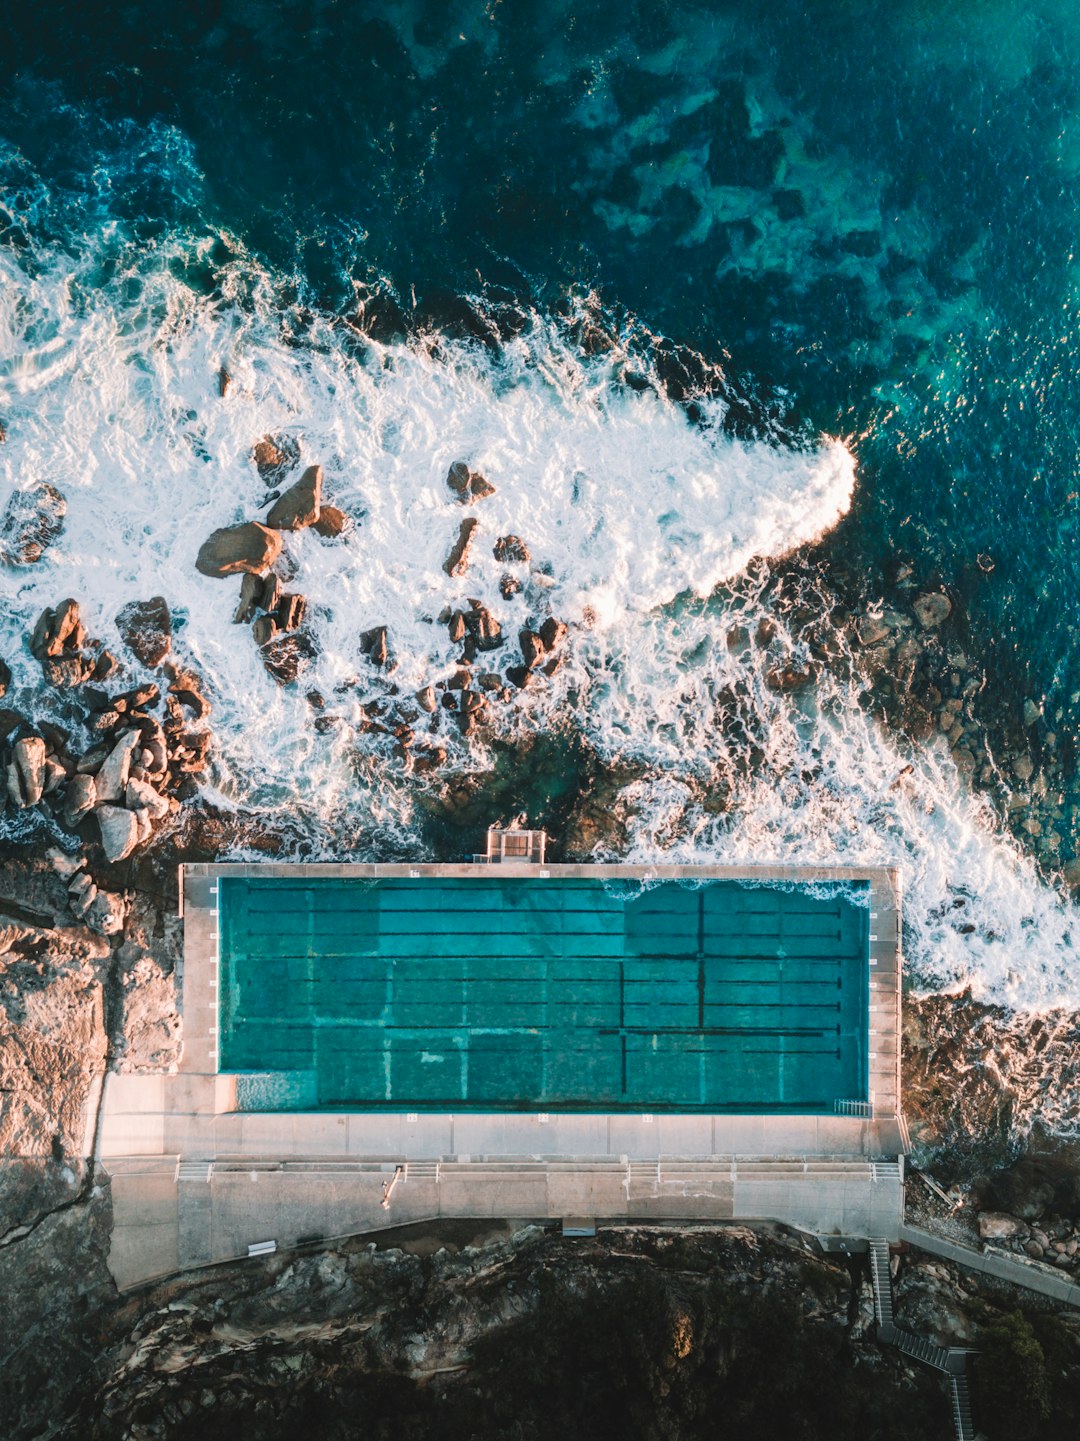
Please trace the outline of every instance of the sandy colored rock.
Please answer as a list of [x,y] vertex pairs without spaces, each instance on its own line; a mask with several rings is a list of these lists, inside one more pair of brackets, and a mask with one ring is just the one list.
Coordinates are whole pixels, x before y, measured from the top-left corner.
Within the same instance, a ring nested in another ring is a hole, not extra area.
[[153,821],[163,819],[169,812],[169,802],[146,781],[129,779],[126,787],[124,800],[126,808],[133,811],[146,810]]
[[196,568],[203,575],[214,578],[222,578],[235,574],[265,572],[280,556],[283,543],[278,530],[253,522],[245,522],[234,526],[221,528],[213,532],[202,545],[196,560]]
[[63,820],[66,825],[71,829],[97,804],[96,783],[94,774],[76,773],[68,782],[64,798]]
[[101,843],[107,860],[112,863],[125,859],[139,843],[140,831],[136,813],[111,805],[98,805],[94,812],[100,828]]
[[330,505],[322,505],[319,515],[313,524],[314,530],[321,536],[329,539],[336,538],[345,533],[351,526],[351,520],[349,516],[337,507]]
[[266,525],[276,530],[295,531],[314,524],[319,518],[321,506],[322,468],[318,464],[308,467],[296,482],[283,493],[273,505],[268,513]]
[[46,749],[44,740],[36,736],[26,736],[15,742],[7,771],[7,796],[12,805],[18,808],[26,808],[38,804],[42,798],[45,780]]
[[98,803],[122,802],[124,796],[133,756],[140,739],[138,731],[131,731],[120,738],[110,751],[96,776],[96,798]]
[[447,574],[453,577],[462,575],[468,570],[468,554],[472,541],[473,534],[478,524],[477,519],[469,517],[461,522],[458,536],[443,567]]

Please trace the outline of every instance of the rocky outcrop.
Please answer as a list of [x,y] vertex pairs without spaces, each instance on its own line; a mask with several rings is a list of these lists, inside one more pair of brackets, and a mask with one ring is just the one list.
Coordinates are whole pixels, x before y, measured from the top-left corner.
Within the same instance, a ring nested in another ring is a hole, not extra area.
[[62,533],[67,506],[63,494],[48,482],[36,482],[21,490],[12,491],[0,515],[0,565],[25,566],[36,563],[56,538]]
[[269,528],[256,522],[246,522],[214,531],[201,547],[196,562],[196,567],[201,574],[215,579],[235,574],[265,572],[280,557],[283,542],[277,528]]
[[171,614],[163,596],[155,596],[144,602],[131,602],[124,606],[117,617],[117,625],[124,642],[141,664],[149,668],[158,666],[169,652],[171,645]]
[[6,779],[7,800],[16,808],[24,808],[37,805],[43,797],[45,782],[46,748],[44,740],[38,736],[25,736],[15,741],[7,768]]
[[384,626],[378,626],[360,634],[360,645],[361,653],[367,656],[371,663],[378,668],[383,669],[389,665],[391,655],[388,628]]
[[524,542],[518,535],[508,534],[498,538],[495,542],[493,549],[494,558],[502,564],[528,564],[530,560],[530,554]]
[[108,862],[115,863],[127,858],[143,838],[136,813],[115,805],[97,805],[94,814],[99,824],[102,847]]
[[350,517],[338,507],[330,505],[322,505],[318,517],[313,523],[313,528],[320,536],[330,539],[337,538],[346,532],[351,526]]
[[479,522],[473,518],[467,518],[461,522],[458,536],[443,567],[447,574],[452,577],[463,575],[468,570],[468,555],[474,533]]
[[273,436],[267,435],[253,446],[252,457],[260,477],[268,486],[278,484],[299,459],[299,446],[294,438],[281,435]]
[[446,480],[446,484],[452,495],[463,505],[496,494],[496,488],[479,472],[471,471],[464,462],[458,461],[451,464]]
[[266,525],[277,530],[295,531],[314,524],[320,518],[322,482],[323,477],[321,465],[313,465],[308,467],[297,481],[282,494],[271,508],[267,516]]
[[318,652],[317,644],[307,632],[299,631],[272,640],[261,648],[262,659],[267,670],[280,685],[292,684],[308,669]]
[[106,679],[118,669],[115,659],[106,651],[98,649],[95,657],[80,617],[79,604],[70,597],[55,607],[44,610],[36,623],[30,642],[31,653],[41,662],[46,682],[59,688],[73,688],[92,678],[98,680]]
[[925,629],[933,629],[941,625],[952,613],[952,603],[948,596],[940,592],[923,592],[915,597],[912,607],[920,625]]

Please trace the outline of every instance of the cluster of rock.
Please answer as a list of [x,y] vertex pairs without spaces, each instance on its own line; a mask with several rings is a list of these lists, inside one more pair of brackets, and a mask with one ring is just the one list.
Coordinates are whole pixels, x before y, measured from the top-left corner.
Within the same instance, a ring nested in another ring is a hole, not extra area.
[[[79,722],[70,728],[44,722],[36,725],[15,710],[0,710],[0,757],[4,778],[3,804],[21,810],[44,805],[61,827],[88,838],[86,827],[92,820],[107,862],[114,863],[127,858],[196,788],[194,777],[207,768],[210,732],[198,726],[211,712],[199,680],[191,671],[167,660],[172,625],[164,598],[156,597],[126,606],[118,618],[119,629],[142,662],[162,664],[162,683],[148,682],[116,692],[88,682],[102,680],[101,656],[110,654],[98,648],[95,664],[88,665],[88,641],[74,599],[42,613],[31,638],[31,650],[40,659],[46,683],[66,691],[78,687]],[[98,899],[86,882],[73,876],[73,904],[77,914],[89,914]],[[121,668],[111,655],[105,679]],[[79,744],[77,735],[89,736],[89,743]]]
[[1048,870],[1062,870],[1072,888],[1080,887],[1080,864],[1068,859],[1080,849],[1080,807],[1066,803],[1066,759],[1061,736],[1039,702],[1022,694],[1009,706],[989,693],[987,674],[970,659],[961,645],[953,601],[944,591],[918,588],[908,565],[901,565],[892,586],[891,604],[879,604],[854,618],[853,633],[859,649],[859,667],[871,683],[873,698],[887,720],[918,742],[942,736],[960,773],[972,785],[989,793],[1012,828],[1018,832]]
[[26,566],[38,562],[47,548],[62,533],[67,506],[65,498],[57,488],[47,482],[40,481],[10,495],[0,515],[0,564],[11,566]]
[[[294,483],[274,498],[264,522],[249,521],[214,531],[201,546],[195,565],[202,575],[217,578],[242,575],[239,603],[233,618],[236,624],[249,624],[268,672],[283,685],[295,681],[316,653],[315,640],[302,627],[307,608],[305,596],[282,590],[283,534],[309,528],[329,540],[346,532],[350,520],[342,510],[322,502],[323,475],[321,465],[309,465]],[[284,478],[299,461],[299,447],[288,438],[266,436],[253,447],[252,458],[261,477],[271,486]]]
[[1002,1212],[983,1211],[978,1214],[979,1237],[984,1243],[1010,1250],[1069,1272],[1080,1270],[1080,1225],[1055,1213],[1026,1219]]
[[[411,762],[419,773],[436,769],[446,760],[446,748],[434,741],[413,750],[417,724],[426,717],[426,729],[437,735],[445,718],[467,737],[490,720],[493,701],[508,703],[538,675],[553,676],[563,662],[567,625],[551,616],[519,630],[520,661],[513,659],[501,670],[481,659],[503,648],[508,641],[501,622],[480,598],[468,598],[464,607],[448,605],[438,614],[437,623],[446,627],[450,643],[461,648],[451,675],[421,687],[412,698],[401,698],[392,687],[387,699],[367,705],[364,730],[385,732],[395,737],[400,755]],[[522,590],[521,569],[530,565],[531,557],[525,542],[516,534],[501,535],[493,543],[494,559],[509,568],[500,579],[500,592],[507,601]],[[497,489],[483,476],[460,461],[452,463],[446,479],[447,490],[457,503],[468,506],[495,494]],[[464,518],[442,568],[451,579],[468,573],[472,546],[481,523],[474,515]],[[361,634],[360,649],[373,668],[388,674],[394,669],[393,647],[387,626],[378,626]]]

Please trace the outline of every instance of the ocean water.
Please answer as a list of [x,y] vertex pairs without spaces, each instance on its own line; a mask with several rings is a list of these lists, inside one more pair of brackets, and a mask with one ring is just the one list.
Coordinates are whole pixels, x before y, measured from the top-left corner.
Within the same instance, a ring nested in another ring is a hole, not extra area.
[[[0,495],[41,479],[68,498],[66,531],[37,568],[0,573],[0,651],[16,673],[9,704],[39,704],[24,635],[43,606],[76,595],[93,632],[111,643],[123,602],[163,592],[177,617],[177,648],[207,677],[217,746],[207,797],[261,821],[288,816],[308,849],[383,856],[471,849],[475,834],[434,819],[433,784],[405,768],[364,707],[398,713],[413,690],[453,674],[457,652],[437,618],[443,607],[483,600],[509,637],[491,667],[506,666],[518,628],[553,614],[571,627],[557,675],[498,706],[492,736],[467,743],[445,719],[436,736],[454,776],[478,786],[528,745],[537,771],[497,792],[556,830],[591,755],[618,779],[605,802],[621,823],[599,846],[632,858],[892,861],[904,867],[907,966],[915,987],[960,989],[1023,1013],[1079,1007],[1073,910],[958,774],[941,743],[913,750],[872,720],[845,663],[791,695],[767,684],[778,653],[799,666],[827,622],[810,591],[767,652],[753,643],[769,583],[799,546],[850,574],[906,560],[925,581],[945,583],[966,620],[965,649],[1013,709],[1034,698],[1069,751],[1080,714],[1076,621],[1080,511],[1080,268],[1074,247],[1080,148],[1080,18],[1068,3],[932,5],[628,5],[328,4],[226,0],[180,7],[50,3],[7,18],[0,60]],[[213,527],[261,514],[268,494],[249,457],[265,433],[285,434],[325,470],[327,497],[355,517],[351,533],[332,543],[306,531],[287,543],[319,650],[300,685],[279,690],[231,615],[237,586],[195,574],[197,546]],[[497,493],[480,504],[470,572],[452,581],[441,568],[462,514],[443,484],[453,459],[484,471]],[[492,541],[512,531],[532,553],[519,595],[504,601]],[[360,632],[387,624],[396,668],[386,678],[362,658]]]

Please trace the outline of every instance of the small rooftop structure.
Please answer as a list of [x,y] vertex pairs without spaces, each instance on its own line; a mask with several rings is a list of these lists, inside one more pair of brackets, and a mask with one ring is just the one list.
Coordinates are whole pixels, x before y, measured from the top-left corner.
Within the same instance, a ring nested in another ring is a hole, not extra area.
[[488,828],[486,840],[486,851],[481,854],[473,853],[473,862],[491,865],[508,863],[544,865],[547,834],[543,830],[524,829],[518,821],[504,828],[494,825]]

